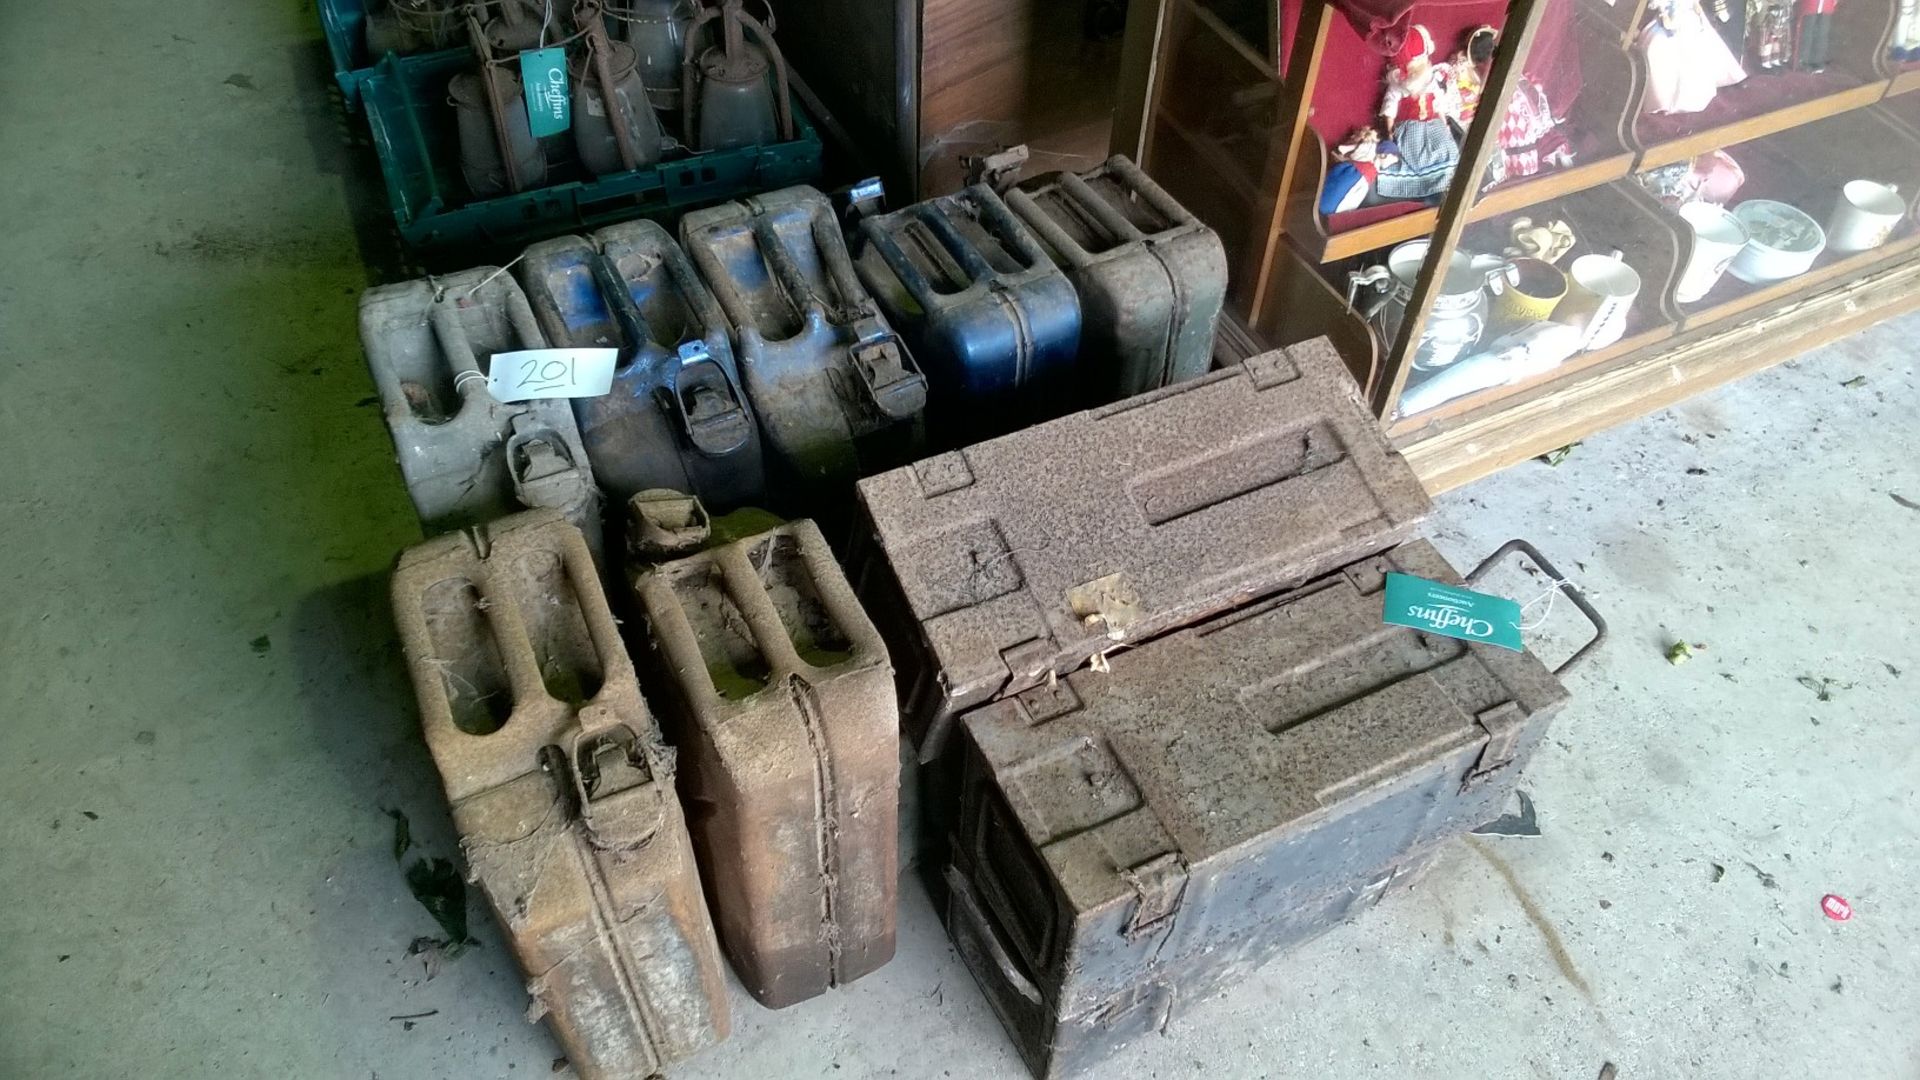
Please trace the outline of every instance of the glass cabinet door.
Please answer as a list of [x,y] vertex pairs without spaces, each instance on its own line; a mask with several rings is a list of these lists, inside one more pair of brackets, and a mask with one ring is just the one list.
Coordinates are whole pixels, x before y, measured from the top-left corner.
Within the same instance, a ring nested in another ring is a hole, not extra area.
[[1661,354],[1920,253],[1920,0],[1413,0],[1402,24],[1372,20],[1393,5],[1355,0],[1134,0],[1157,11],[1154,74],[1139,145],[1150,172],[1219,232],[1229,252],[1232,305],[1264,339],[1282,343],[1332,336],[1394,437],[1415,441],[1574,380]]

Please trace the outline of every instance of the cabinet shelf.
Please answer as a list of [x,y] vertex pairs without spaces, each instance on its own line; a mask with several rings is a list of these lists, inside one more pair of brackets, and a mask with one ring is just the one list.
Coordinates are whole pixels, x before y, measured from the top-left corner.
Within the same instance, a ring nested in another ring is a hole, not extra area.
[[[1713,150],[1727,148],[1874,105],[1888,94],[1892,80],[1880,80],[1675,138],[1635,153],[1626,152],[1495,188],[1470,208],[1468,221],[1479,221],[1591,189],[1637,172],[1692,159]],[[1314,218],[1313,193],[1298,193],[1289,205],[1288,232],[1297,239],[1299,249],[1315,261],[1324,263],[1350,258],[1431,234],[1438,220],[1438,209],[1428,208],[1330,235]],[[1920,87],[1919,70],[1895,78],[1910,78]]]
[[[1335,262],[1429,235],[1438,222],[1438,209],[1427,208],[1331,234],[1316,222],[1314,193],[1300,193],[1290,202],[1287,234],[1295,239],[1301,251],[1317,263]],[[1497,186],[1486,194],[1469,212],[1468,221],[1479,221],[1572,195],[1624,178],[1633,172],[1634,154],[1621,152],[1564,169]]]
[[1675,403],[1920,306],[1920,266],[1909,260],[1862,277],[1841,282],[1732,326],[1687,331],[1650,348],[1569,374],[1564,370],[1511,396],[1486,402],[1440,423],[1400,432],[1393,439],[1430,492],[1445,491],[1582,438],[1595,431]]
[[1889,80],[1877,80],[1853,86],[1818,97],[1654,143],[1640,152],[1635,171],[1643,171],[1661,166],[1690,160],[1710,151],[1736,145],[1875,104],[1887,93]]

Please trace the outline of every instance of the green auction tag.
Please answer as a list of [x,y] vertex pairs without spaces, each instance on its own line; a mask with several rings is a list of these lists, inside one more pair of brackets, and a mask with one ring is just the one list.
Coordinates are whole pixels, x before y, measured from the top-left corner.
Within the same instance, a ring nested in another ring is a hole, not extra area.
[[1515,601],[1409,575],[1389,573],[1386,578],[1383,618],[1385,622],[1463,640],[1489,644],[1516,651],[1524,650],[1520,629],[1521,607]]
[[556,47],[524,51],[520,55],[521,73],[531,133],[536,139],[566,131],[570,125],[570,99],[565,49]]

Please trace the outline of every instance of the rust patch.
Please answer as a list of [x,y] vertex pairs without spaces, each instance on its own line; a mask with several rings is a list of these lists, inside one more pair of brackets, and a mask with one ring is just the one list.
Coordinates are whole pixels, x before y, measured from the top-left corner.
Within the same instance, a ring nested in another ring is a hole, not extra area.
[[1520,905],[1525,915],[1540,934],[1561,975],[1592,1003],[1593,999],[1591,988],[1575,966],[1556,927],[1547,918],[1519,880],[1513,869],[1483,842],[1469,835],[1465,838],[1468,845],[1494,868]]

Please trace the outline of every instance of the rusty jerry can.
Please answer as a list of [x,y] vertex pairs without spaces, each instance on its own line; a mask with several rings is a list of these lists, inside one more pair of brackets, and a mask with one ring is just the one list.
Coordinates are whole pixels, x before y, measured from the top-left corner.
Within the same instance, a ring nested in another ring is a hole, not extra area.
[[1461,579],[1429,544],[1416,540],[1304,587],[1114,656],[1107,672],[1086,669],[967,714],[963,721],[961,798],[947,878],[947,924],[958,950],[1037,1078],[1084,1073],[1135,1037],[1164,1030],[1181,1009],[1242,982],[1253,968],[1411,883],[1443,842],[1498,817],[1524,764],[1568,693],[1536,656],[1387,625],[1381,619],[1385,573],[1399,572],[1457,585]]
[[1318,339],[1123,402],[1076,414],[869,478],[857,486],[866,521],[850,559],[866,609],[880,619],[900,680],[904,726],[927,762],[938,756],[955,713],[1070,671],[1094,656],[1298,584],[1405,539],[1429,508],[1429,499],[1403,458],[1391,449],[1330,343]]
[[1085,388],[1075,379],[1081,329],[1079,300],[1073,288],[1033,235],[988,185],[979,184],[860,223],[864,241],[856,265],[865,284],[906,340],[930,382],[929,422],[938,445],[952,445],[1006,433],[1086,404]]
[[720,514],[764,499],[765,489],[760,436],[737,371],[724,313],[672,236],[659,224],[643,220],[603,228],[587,238],[565,237],[529,246],[518,270],[532,308],[548,340],[561,347],[615,347],[622,350],[612,389],[606,396],[573,399],[572,408],[597,481],[612,499],[623,501],[643,490],[667,488],[696,496]]
[[472,879],[484,892],[528,981],[533,1017],[543,1016],[583,1078],[647,1076],[727,1037],[729,1016],[723,971],[674,784],[674,761],[647,709],[582,535],[554,511],[540,509],[431,540],[402,554],[392,582],[395,617],[421,708],[425,738],[445,787]]
[[665,725],[679,751],[680,786],[723,947],[745,987],[765,1006],[781,1009],[862,977],[891,960],[895,943],[899,766],[898,710],[887,653],[814,523],[800,521],[638,573],[634,588],[673,707],[661,709]]
[[1059,173],[1037,178],[1007,193],[1007,203],[1031,227],[1072,282],[1080,298],[1083,319],[1082,368],[1101,401],[1116,400],[1204,374],[1210,367],[1215,324],[1223,305],[1227,284],[1226,254],[1218,237],[1126,158],[1118,155],[1086,174]]
[[806,507],[812,495],[834,495],[859,476],[909,460],[920,446],[927,384],[908,351],[857,278],[830,202],[814,188],[795,187],[686,214],[681,223],[681,241],[729,319],[743,379],[766,441],[770,469],[788,490],[788,507]]
[[572,412],[563,399],[502,403],[488,392],[487,373],[495,353],[548,347],[524,294],[512,278],[497,268],[484,267],[447,276],[373,288],[362,295],[359,308],[361,339],[408,491],[428,533],[485,522],[526,507],[555,507],[586,534],[595,552],[600,545],[600,499]]

